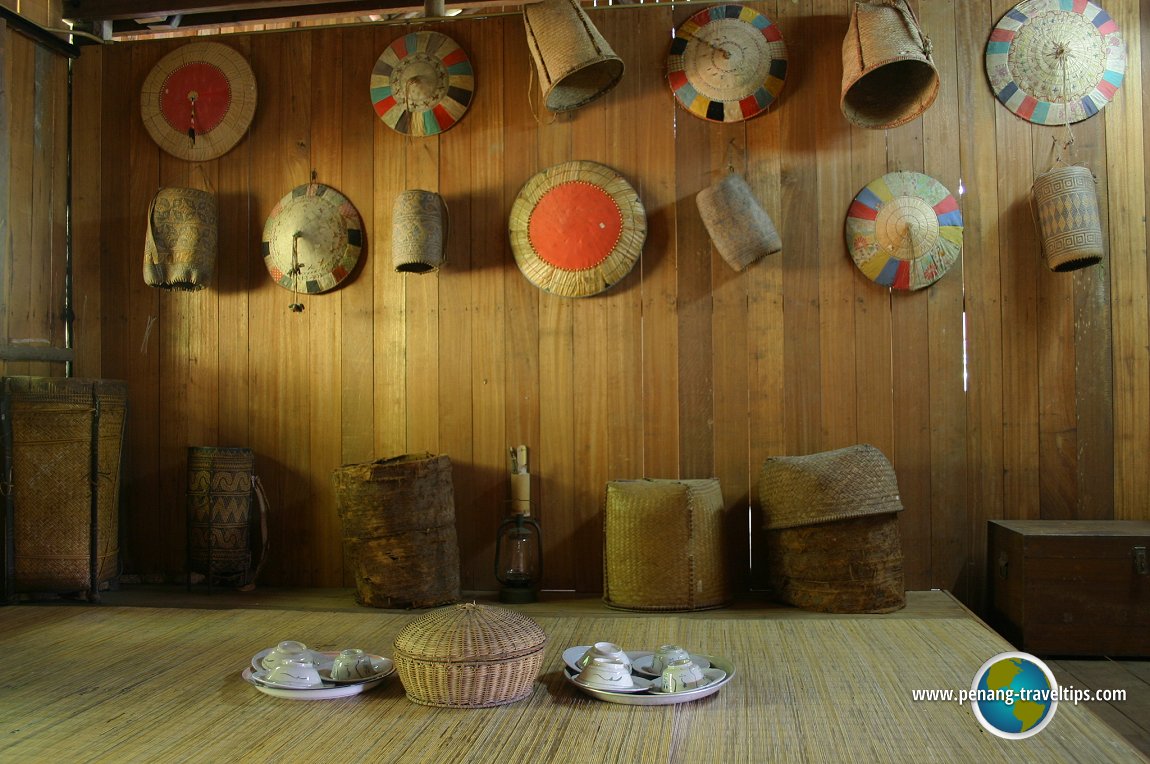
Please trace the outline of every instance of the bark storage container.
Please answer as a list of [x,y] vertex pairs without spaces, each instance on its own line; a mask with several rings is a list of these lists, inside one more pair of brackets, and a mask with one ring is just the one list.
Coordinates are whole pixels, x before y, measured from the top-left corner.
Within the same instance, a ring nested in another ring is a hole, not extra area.
[[332,473],[338,511],[342,524],[345,552],[354,575],[357,601],[360,605],[389,608],[432,607],[458,601],[460,594],[460,568],[450,459],[446,455],[408,454],[362,464],[342,466]]

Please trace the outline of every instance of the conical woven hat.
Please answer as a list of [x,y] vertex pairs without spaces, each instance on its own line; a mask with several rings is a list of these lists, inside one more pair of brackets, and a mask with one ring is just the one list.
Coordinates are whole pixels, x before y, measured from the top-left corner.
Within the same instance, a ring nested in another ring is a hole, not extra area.
[[782,241],[770,217],[759,204],[746,181],[738,173],[731,173],[697,194],[696,201],[700,214],[714,245],[726,262],[739,272],[762,256],[781,251]]
[[430,191],[415,189],[402,192],[394,201],[393,211],[392,261],[397,272],[426,273],[436,270],[445,263],[448,231],[448,212],[441,195]]
[[860,516],[902,511],[895,473],[889,462],[880,450],[868,443],[804,456],[780,456],[766,459],[760,474],[759,487],[766,531],[811,525]]
[[898,126],[917,118],[933,104],[939,89],[939,74],[933,62],[931,42],[921,32],[913,12],[904,0],[870,0],[855,3],[842,51],[843,69],[841,108],[845,118],[863,128],[880,129]]
[[624,72],[624,63],[613,51],[576,0],[544,0],[538,3],[523,5],[523,11],[527,40],[536,66],[547,109],[557,112],[572,110],[594,101],[617,85]]
[[144,281],[150,286],[183,291],[195,291],[205,288],[211,280],[217,255],[218,238],[216,198],[211,193],[191,188],[164,188],[159,190],[153,199],[149,209],[143,268]]

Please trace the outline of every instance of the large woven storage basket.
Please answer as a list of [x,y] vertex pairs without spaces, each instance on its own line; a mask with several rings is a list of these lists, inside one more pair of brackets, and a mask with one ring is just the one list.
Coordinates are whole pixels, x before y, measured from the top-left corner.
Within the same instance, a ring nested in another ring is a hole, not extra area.
[[352,568],[358,604],[376,607],[432,607],[458,601],[460,594],[460,570],[451,463],[448,455],[405,454],[364,464],[344,465],[333,472],[337,511],[341,521],[345,552]]
[[897,513],[902,510],[895,473],[884,455],[876,448],[866,444],[804,456],[783,456],[766,459],[758,482],[766,533],[768,581],[779,600],[805,609],[845,613],[876,613],[896,611],[906,604]]
[[3,386],[5,459],[11,470],[8,504],[9,549],[6,553],[6,591],[36,593],[84,593],[97,600],[100,585],[118,576],[120,466],[127,405],[127,384],[121,381],[71,378],[6,377]]
[[421,705],[462,708],[482,708],[515,702],[529,697],[542,664],[547,637],[542,628],[532,619],[506,608],[470,603],[462,603],[433,610],[415,619],[404,627],[395,640],[393,657],[408,699]]
[[607,605],[621,609],[651,611],[685,611],[721,607],[731,600],[722,539],[724,506],[719,481],[713,478],[693,480],[621,480],[608,483],[606,492],[604,536],[604,600]]

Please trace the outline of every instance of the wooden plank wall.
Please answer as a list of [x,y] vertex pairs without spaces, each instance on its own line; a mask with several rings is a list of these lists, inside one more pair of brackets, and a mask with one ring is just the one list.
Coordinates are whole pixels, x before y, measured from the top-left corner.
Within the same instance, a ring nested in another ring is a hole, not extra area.
[[[128,448],[126,570],[170,576],[184,568],[184,459],[188,445],[248,445],[272,502],[267,584],[325,586],[349,584],[329,475],[335,466],[410,452],[442,452],[452,456],[464,588],[492,589],[493,538],[507,498],[507,446],[530,446],[534,499],[545,534],[546,587],[591,592],[601,590],[601,496],[610,478],[719,476],[728,510],[731,569],[743,589],[757,584],[760,511],[755,483],[764,458],[873,442],[894,462],[905,509],[901,516],[908,588],[946,587],[977,608],[982,596],[987,518],[1147,518],[1150,511],[1150,368],[1143,82],[1150,11],[1134,0],[1107,2],[1129,45],[1127,81],[1103,114],[1073,127],[1075,157],[1098,174],[1109,248],[1101,266],[1055,275],[1042,266],[1027,193],[1065,131],[1025,123],[995,102],[984,75],[984,41],[1010,0],[936,0],[916,3],[942,77],[941,95],[923,118],[887,132],[852,128],[840,114],[841,50],[850,0],[778,0],[751,4],[779,24],[788,47],[790,69],[781,101],[769,113],[736,126],[705,123],[677,107],[663,80],[670,30],[700,6],[593,9],[591,18],[627,66],[621,86],[590,106],[562,116],[544,112],[520,19],[514,16],[436,23],[238,35],[222,38],[250,60],[259,83],[259,105],[249,136],[219,160],[191,165],[157,150],[138,119],[138,83],[177,40],[120,44],[86,52],[76,67],[77,94],[99,93],[75,113],[77,157],[100,157],[76,177],[77,209],[77,266],[92,279],[76,289],[102,312],[78,337],[78,347],[99,346],[77,371],[129,380],[132,410]],[[650,228],[643,257],[627,278],[603,296],[574,300],[544,295],[518,274],[506,238],[507,215],[520,186],[542,168],[571,159],[597,160],[622,172],[643,198]],[[929,290],[892,294],[864,279],[847,256],[842,233],[845,211],[861,186],[895,169],[929,173],[958,195],[966,223],[963,261]],[[264,220],[279,197],[313,176],[346,192],[365,220],[369,243],[354,279],[333,293],[302,297],[303,313],[288,312],[291,296],[269,280],[257,251]],[[468,50],[479,76],[474,104],[461,123],[436,138],[410,138],[394,133],[375,118],[368,96],[369,71],[392,38],[416,29],[443,30]],[[150,290],[139,277],[146,208],[158,186],[187,185],[214,191],[221,201],[220,249],[215,288],[190,295]],[[712,249],[693,197],[730,168],[744,173],[781,232],[785,250],[736,273]],[[449,264],[434,276],[396,275],[389,262],[391,204],[400,190],[439,190],[452,211]]]
[[[0,226],[0,344],[16,352],[65,348],[65,318],[66,238],[68,113],[67,60],[0,22],[0,188],[3,194]],[[0,360],[0,375],[64,375],[65,364],[22,360]]]

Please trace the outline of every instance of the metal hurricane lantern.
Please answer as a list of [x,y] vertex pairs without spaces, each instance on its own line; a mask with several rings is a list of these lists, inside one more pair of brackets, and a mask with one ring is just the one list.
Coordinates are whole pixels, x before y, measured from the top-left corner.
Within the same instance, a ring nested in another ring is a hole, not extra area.
[[530,475],[527,471],[527,450],[526,445],[511,449],[511,482],[512,488],[511,513],[498,527],[495,560],[495,575],[501,586],[500,601],[507,603],[524,603],[537,601],[542,571],[542,542],[540,524],[531,514],[530,493]]

